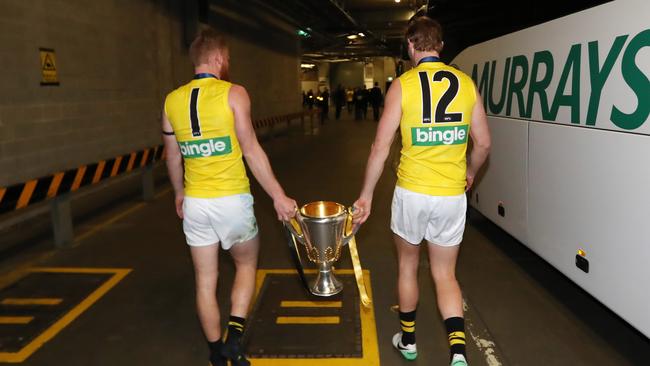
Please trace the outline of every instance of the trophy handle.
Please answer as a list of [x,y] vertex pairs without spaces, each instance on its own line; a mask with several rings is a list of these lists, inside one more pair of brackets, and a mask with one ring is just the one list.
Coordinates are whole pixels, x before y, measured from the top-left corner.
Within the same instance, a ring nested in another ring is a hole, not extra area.
[[304,235],[298,221],[302,221],[302,217],[297,210],[295,218],[290,219],[289,221],[284,221],[284,225],[287,229],[301,244],[306,245],[306,243]]
[[352,224],[354,209],[352,206],[347,209],[347,215],[346,219],[345,226],[343,241],[343,245],[346,245],[354,238],[360,227],[360,225],[356,225]]

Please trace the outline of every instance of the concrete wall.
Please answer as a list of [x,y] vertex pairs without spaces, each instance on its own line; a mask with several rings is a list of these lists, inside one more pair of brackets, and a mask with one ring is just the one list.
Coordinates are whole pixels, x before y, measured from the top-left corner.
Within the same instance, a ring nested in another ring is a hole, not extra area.
[[247,90],[250,96],[252,104],[252,118],[258,118],[300,112],[302,103],[300,73],[300,60],[297,47],[297,39],[295,43],[295,54],[269,49],[253,42],[229,36],[230,52],[230,73],[231,81],[244,86]]
[[[69,0],[55,2],[44,0],[5,0],[0,3],[0,112],[0,187],[103,159],[160,143],[159,120],[162,103],[167,92],[189,80],[192,70],[187,54],[183,22],[183,0],[94,0],[91,7],[88,2]],[[252,99],[254,118],[300,111],[300,94],[298,41],[287,38],[282,51],[276,51],[236,36],[231,38],[231,76],[234,81],[247,87]],[[59,86],[41,86],[39,47],[53,48],[56,52]]]

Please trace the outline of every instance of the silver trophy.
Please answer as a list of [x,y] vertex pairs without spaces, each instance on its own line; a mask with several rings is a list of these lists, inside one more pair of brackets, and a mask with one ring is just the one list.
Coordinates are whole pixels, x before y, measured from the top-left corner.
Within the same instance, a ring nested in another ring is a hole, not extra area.
[[[308,288],[311,293],[318,296],[331,296],[340,292],[344,286],[335,276],[332,270],[332,265],[340,259],[342,247],[355,237],[351,227],[352,213],[351,209],[347,209],[342,205],[334,202],[324,201],[319,201],[307,204],[301,207],[296,214],[295,219],[285,225],[295,239],[305,246],[308,259],[318,265],[318,273],[315,279],[308,284]],[[298,247],[292,239],[296,263],[300,276],[304,278]]]

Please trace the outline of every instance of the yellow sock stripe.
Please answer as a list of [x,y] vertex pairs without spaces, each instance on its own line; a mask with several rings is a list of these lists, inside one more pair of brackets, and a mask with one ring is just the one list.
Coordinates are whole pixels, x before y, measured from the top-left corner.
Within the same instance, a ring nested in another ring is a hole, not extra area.
[[403,332],[406,332],[411,333],[415,331],[415,327],[414,326],[412,327],[408,327],[402,326],[401,328]]
[[463,332],[450,332],[448,336],[450,339],[455,337],[456,338],[461,338],[465,339],[465,333]]
[[239,328],[243,328],[243,324],[241,324],[237,322],[233,321],[229,321],[228,325],[231,326],[237,327]]
[[451,339],[449,342],[451,346],[459,344],[461,344],[465,345],[466,343],[464,339],[454,338],[455,339]]
[[400,321],[402,326],[415,326],[415,321],[406,321],[402,320]]

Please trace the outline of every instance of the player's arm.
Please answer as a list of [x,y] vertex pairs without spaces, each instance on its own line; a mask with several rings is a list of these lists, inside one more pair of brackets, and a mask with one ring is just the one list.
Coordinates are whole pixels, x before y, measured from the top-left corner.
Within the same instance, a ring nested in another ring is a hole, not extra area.
[[182,205],[184,198],[184,189],[183,174],[184,176],[183,159],[175,136],[173,133],[173,129],[169,120],[164,111],[162,117],[162,129],[165,152],[166,165],[168,170],[168,174],[175,193],[175,204],[178,217],[183,219]]
[[389,154],[391,145],[394,139],[396,131],[399,128],[402,111],[401,106],[401,87],[400,82],[393,82],[386,94],[384,110],[379,122],[374,142],[373,142],[367,164],[364,181],[359,199],[355,202],[354,206],[356,210],[354,219],[354,223],[359,225],[364,223],[370,214],[373,195],[374,190],[384,168],[385,162]]
[[491,138],[487,121],[487,117],[482,101],[483,100],[477,89],[476,94],[476,102],[473,109],[470,133],[473,144],[467,168],[467,185],[466,189],[469,190],[473,184],[475,177],[479,170],[486,160],[490,150],[491,144]]
[[274,175],[270,163],[266,154],[258,142],[251,120],[250,113],[250,99],[245,89],[238,85],[233,85],[230,90],[229,95],[229,103],[234,113],[236,134],[244,157],[252,173],[263,188],[273,200],[274,204],[279,220],[287,221],[294,216],[297,205],[294,200],[286,196],[284,191]]

